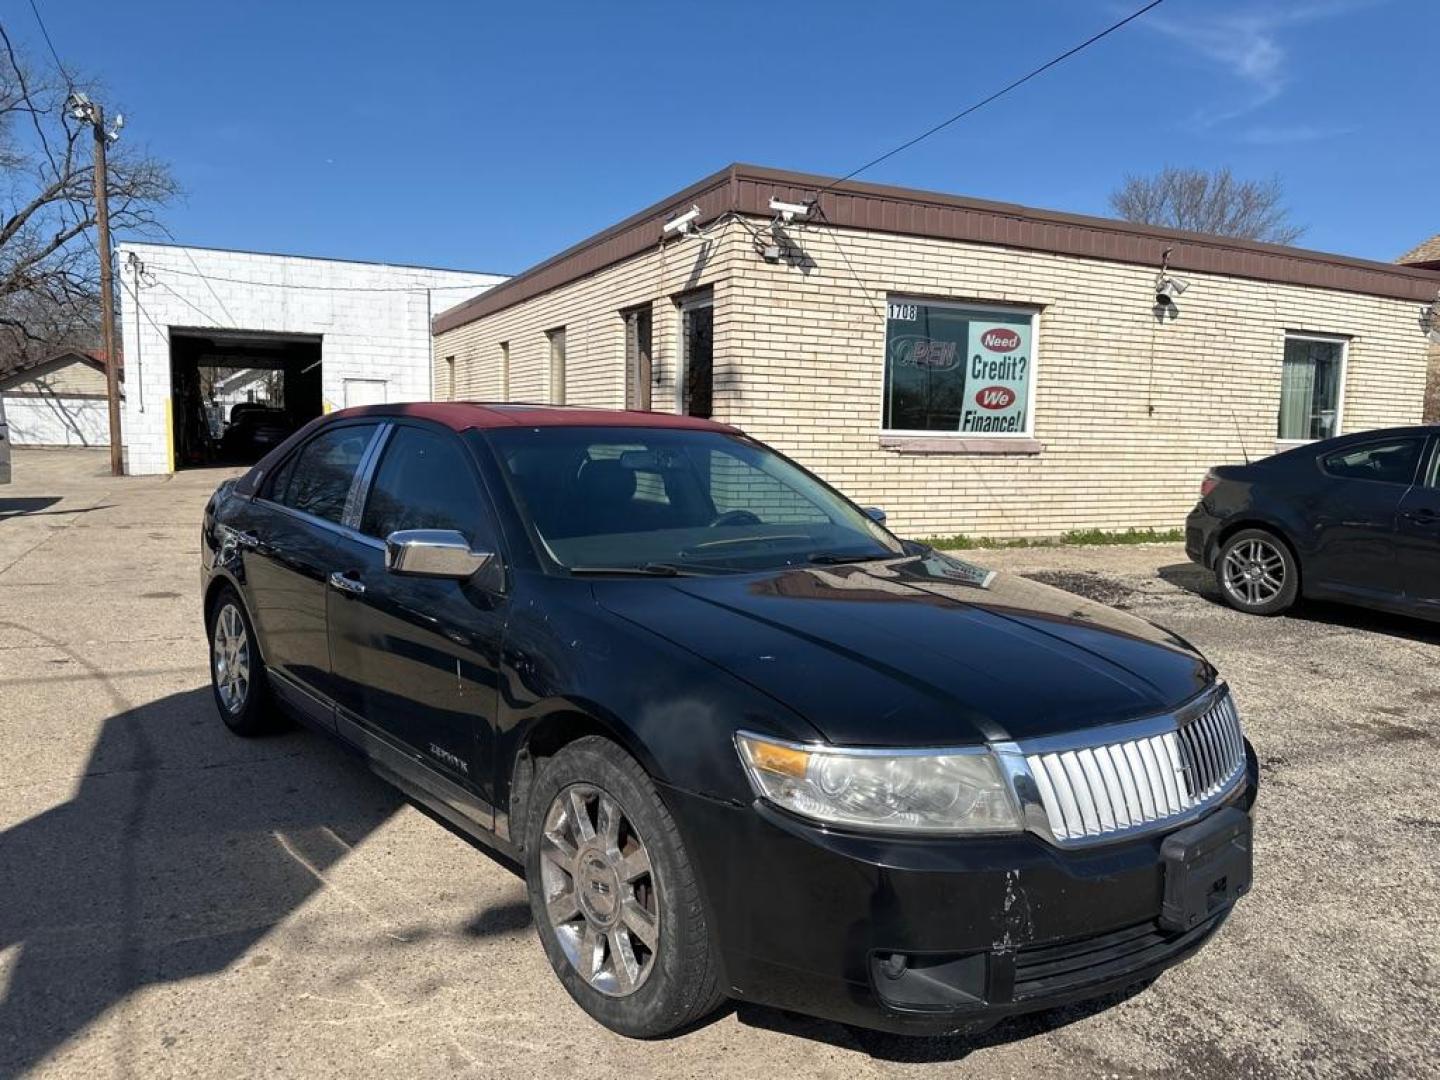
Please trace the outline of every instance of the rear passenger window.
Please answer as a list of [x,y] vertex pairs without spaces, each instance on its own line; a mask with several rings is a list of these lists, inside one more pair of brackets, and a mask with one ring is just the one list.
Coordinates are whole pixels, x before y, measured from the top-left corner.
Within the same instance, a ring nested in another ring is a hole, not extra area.
[[358,467],[377,426],[373,423],[338,427],[321,433],[307,443],[274,474],[269,497],[282,505],[338,524],[342,523],[346,501]]
[[1325,472],[1337,477],[1408,485],[1413,483],[1424,441],[1418,437],[1364,445],[1328,455],[1322,460]]
[[396,531],[414,529],[445,529],[461,532],[471,544],[475,542],[481,517],[482,498],[470,465],[455,437],[421,428],[402,426],[397,428],[385,449],[362,515],[361,532],[382,539]]

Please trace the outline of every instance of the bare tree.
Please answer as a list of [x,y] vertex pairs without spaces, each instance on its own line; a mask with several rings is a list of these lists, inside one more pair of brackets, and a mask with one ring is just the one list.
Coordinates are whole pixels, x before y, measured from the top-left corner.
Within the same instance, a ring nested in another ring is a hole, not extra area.
[[[0,29],[0,209],[0,371],[65,348],[93,348],[98,339],[99,255],[95,245],[91,129],[71,118],[65,106],[71,87],[62,79],[35,73]],[[166,166],[121,142],[109,157],[108,185],[112,228],[118,233],[147,231],[155,223],[154,210],[176,194],[177,188]]]
[[1278,177],[1266,181],[1236,180],[1228,167],[1212,171],[1167,167],[1154,176],[1127,175],[1122,186],[1110,195],[1110,205],[1118,217],[1128,221],[1279,244],[1291,244],[1303,234],[1306,227],[1293,223],[1283,202],[1283,190]]

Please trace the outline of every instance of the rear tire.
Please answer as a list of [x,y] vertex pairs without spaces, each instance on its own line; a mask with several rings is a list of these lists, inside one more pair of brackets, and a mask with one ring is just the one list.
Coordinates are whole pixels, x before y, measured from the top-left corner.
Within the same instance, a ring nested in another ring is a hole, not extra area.
[[611,740],[590,735],[565,746],[541,766],[526,804],[525,865],[530,905],[543,948],[558,978],[582,1010],[611,1030],[637,1039],[670,1035],[712,1013],[723,1000],[717,961],[697,883],[676,825],[642,767]]
[[1299,568],[1288,545],[1274,533],[1260,527],[1241,530],[1226,540],[1218,555],[1214,571],[1222,596],[1229,605],[1244,613],[1263,616],[1277,615],[1294,606],[1299,590]]
[[264,665],[260,658],[255,633],[244,605],[233,588],[226,586],[219,591],[210,607],[207,623],[212,691],[221,718],[232,732],[243,737],[253,737],[273,731],[279,726],[270,698]]

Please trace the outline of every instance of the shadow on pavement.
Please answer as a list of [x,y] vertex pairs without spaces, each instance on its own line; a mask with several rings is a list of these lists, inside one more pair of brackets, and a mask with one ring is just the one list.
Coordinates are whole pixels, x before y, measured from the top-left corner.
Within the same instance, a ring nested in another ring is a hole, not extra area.
[[736,1016],[742,1024],[862,1052],[877,1060],[916,1063],[958,1062],[977,1052],[1052,1032],[1110,1009],[1143,992],[1151,984],[1147,982],[1088,1001],[1005,1020],[989,1030],[976,1034],[923,1037],[892,1034],[862,1029],[769,1008],[741,1003],[736,1008]]
[[[1284,618],[1382,634],[1430,644],[1440,644],[1440,624],[1405,615],[1373,610],[1361,607],[1315,600],[1303,600],[1285,614]],[[1228,608],[1215,581],[1213,573],[1193,563],[1183,563],[1159,567],[1157,572],[1161,579],[1216,605]],[[1255,617],[1257,622],[1264,623],[1264,617]]]
[[72,799],[0,833],[0,951],[18,947],[0,1008],[0,1076],[23,1072],[138,989],[224,969],[317,891],[323,873],[399,809],[403,798],[338,748],[301,731],[243,744],[220,725],[208,686],[122,712],[106,721]]

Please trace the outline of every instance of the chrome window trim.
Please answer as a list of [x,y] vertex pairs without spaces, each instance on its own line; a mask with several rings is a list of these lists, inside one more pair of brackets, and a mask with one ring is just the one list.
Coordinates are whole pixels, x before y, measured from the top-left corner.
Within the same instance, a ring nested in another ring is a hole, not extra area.
[[384,552],[384,542],[360,533],[358,531],[317,516],[262,498],[256,497],[255,502],[298,521],[326,530],[343,538],[363,544]]
[[342,514],[342,521],[346,527],[358,534],[365,502],[368,497],[369,485],[384,447],[388,442],[395,425],[388,421],[382,421],[363,454],[350,487]]

